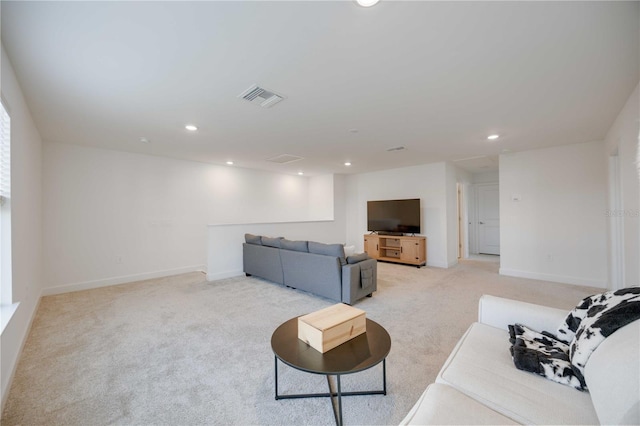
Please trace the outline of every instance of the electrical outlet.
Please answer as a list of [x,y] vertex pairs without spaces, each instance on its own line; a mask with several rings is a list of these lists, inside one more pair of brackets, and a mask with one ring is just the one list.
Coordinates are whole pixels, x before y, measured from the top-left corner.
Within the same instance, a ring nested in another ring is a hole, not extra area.
[[121,255],[117,255],[116,254],[115,259],[116,264],[122,264],[123,260]]

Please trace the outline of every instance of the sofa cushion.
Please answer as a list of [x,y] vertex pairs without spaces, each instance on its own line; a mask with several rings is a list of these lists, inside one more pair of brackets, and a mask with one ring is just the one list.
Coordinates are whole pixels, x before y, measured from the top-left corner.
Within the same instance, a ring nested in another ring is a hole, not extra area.
[[511,419],[496,412],[463,394],[451,387],[446,385],[434,383],[429,385],[416,404],[400,424],[405,425],[510,425],[518,424]]
[[599,419],[602,424],[640,424],[640,360],[640,319],[618,330],[605,339],[592,354],[585,368],[585,379],[590,391],[592,400]]
[[262,245],[270,247],[279,248],[281,247],[281,239],[283,238],[279,237],[275,238],[262,236],[261,239]]
[[249,244],[260,245],[262,245],[261,236],[254,235],[252,234],[246,233],[245,236],[245,242]]
[[483,324],[474,323],[461,339],[438,375],[437,382],[451,385],[458,390],[494,410],[521,423],[530,424],[598,424],[599,422],[589,394],[548,380],[535,374],[517,370],[513,364],[509,350],[509,332]]
[[337,257],[339,258],[342,265],[346,265],[346,260],[344,252],[344,246],[341,244],[326,244],[317,242],[309,241],[308,244],[308,249],[310,253],[318,254],[323,255]]
[[283,249],[302,252],[308,252],[308,242],[306,241],[293,241],[282,238],[284,239],[280,240],[281,248]]
[[367,254],[368,253],[362,253],[358,254],[355,254],[347,257],[347,260],[346,258],[348,264],[353,264],[358,263],[365,260],[369,258]]

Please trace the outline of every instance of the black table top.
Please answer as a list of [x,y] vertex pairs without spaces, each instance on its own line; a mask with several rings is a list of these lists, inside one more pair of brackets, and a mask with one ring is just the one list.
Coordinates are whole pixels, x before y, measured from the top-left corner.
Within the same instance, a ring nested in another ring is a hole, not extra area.
[[285,322],[274,331],[271,341],[271,345],[276,357],[286,364],[299,370],[319,374],[346,374],[358,372],[372,367],[384,360],[390,351],[391,340],[387,331],[377,323],[369,319],[366,320],[366,332],[324,353],[319,352],[309,345],[298,339],[298,318],[296,317]]

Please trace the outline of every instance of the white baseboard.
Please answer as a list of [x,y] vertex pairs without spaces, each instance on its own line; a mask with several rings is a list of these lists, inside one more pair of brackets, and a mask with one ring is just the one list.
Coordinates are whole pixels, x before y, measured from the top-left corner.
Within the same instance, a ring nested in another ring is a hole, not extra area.
[[231,271],[212,273],[207,273],[206,277],[207,281],[212,281],[229,278],[245,275],[244,271],[240,270],[238,271]]
[[205,272],[207,268],[203,265],[196,265],[185,267],[151,272],[103,279],[71,284],[67,284],[43,289],[42,295],[45,296],[83,290],[86,290],[109,286],[144,280],[158,278],[192,272]]
[[11,360],[11,365],[9,377],[1,390],[0,412],[4,411],[5,406],[9,393],[17,368],[20,359],[26,342],[31,330],[34,319],[39,308],[40,302],[43,294],[41,290],[34,307],[30,314],[28,323],[22,335],[19,349],[16,354],[15,359]]
[[499,268],[499,274],[501,275],[533,279],[553,282],[576,285],[593,287],[606,289],[607,285],[606,282],[585,278],[541,273],[511,269]]

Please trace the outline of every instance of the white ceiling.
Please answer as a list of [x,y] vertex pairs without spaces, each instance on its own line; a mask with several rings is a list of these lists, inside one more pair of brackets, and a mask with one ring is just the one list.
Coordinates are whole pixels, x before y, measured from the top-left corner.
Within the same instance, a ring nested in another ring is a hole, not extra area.
[[[15,2],[1,1],[1,40],[15,69],[43,140],[85,145],[220,164],[233,159],[235,166],[311,175],[329,173],[357,173],[448,160],[475,172],[495,168],[497,155],[508,150],[512,152],[602,139],[640,79],[640,2],[382,2],[367,10],[350,1],[284,2]],[[287,98],[268,110],[237,98],[254,83]],[[281,153],[305,158],[285,165],[264,161]],[[188,122],[201,128],[194,134],[183,129]],[[504,135],[496,142],[485,140],[490,132]],[[401,145],[406,150],[386,152]]]

